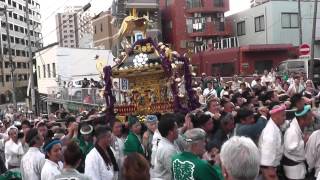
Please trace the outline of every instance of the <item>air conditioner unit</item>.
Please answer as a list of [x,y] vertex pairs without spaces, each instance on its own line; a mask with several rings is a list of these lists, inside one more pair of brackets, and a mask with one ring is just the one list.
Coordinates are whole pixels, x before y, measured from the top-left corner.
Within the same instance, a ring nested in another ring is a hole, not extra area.
[[224,14],[222,13],[217,13],[217,17],[220,18],[224,18]]
[[201,42],[202,41],[202,37],[196,37],[195,41],[196,39],[196,42]]

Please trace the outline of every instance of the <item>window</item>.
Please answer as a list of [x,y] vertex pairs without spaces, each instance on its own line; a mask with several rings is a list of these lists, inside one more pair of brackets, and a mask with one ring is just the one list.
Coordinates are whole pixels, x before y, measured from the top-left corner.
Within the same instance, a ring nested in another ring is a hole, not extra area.
[[299,27],[298,18],[298,13],[282,13],[281,22],[282,20],[282,28],[297,28]]
[[18,79],[16,80],[21,81],[23,77],[22,78],[23,75],[22,74],[18,74]]
[[96,28],[96,24],[94,27],[94,33],[96,34],[97,33]]
[[43,67],[43,77],[46,78],[46,68],[44,64]]
[[13,30],[13,24],[9,24],[9,29],[12,30]]
[[21,51],[20,50],[16,50],[16,56],[21,56]]
[[8,0],[8,4],[11,5],[11,0]]
[[304,67],[304,62],[302,61],[293,61],[287,64],[288,69],[303,69]]
[[24,28],[22,27],[20,27],[20,32],[23,33],[24,33]]
[[15,25],[14,26],[14,30],[17,32],[19,32],[19,26]]
[[51,78],[51,75],[50,64],[47,64],[48,78]]
[[255,17],[255,32],[265,31],[263,30],[265,30],[264,15],[257,17]]
[[56,77],[56,70],[55,63],[52,63],[52,76],[55,77]]
[[173,0],[166,0],[166,6],[170,6],[172,4]]
[[8,48],[4,47],[3,50],[3,52],[6,56],[8,53]]
[[100,31],[103,32],[103,26],[104,25],[100,24]]
[[187,5],[187,8],[190,8],[188,9],[193,8],[197,8],[202,7],[201,0],[186,0],[187,2],[186,1]]
[[38,75],[39,80],[41,78],[40,67],[39,65],[37,69]]
[[19,10],[20,10],[24,9],[21,7],[23,6],[19,4]]
[[7,36],[6,35],[2,35],[2,41],[7,41]]
[[223,7],[224,5],[224,4],[223,0],[213,0],[214,2],[214,6],[219,7]]
[[23,63],[23,68],[26,69],[27,67],[27,63]]
[[21,62],[17,62],[17,68],[20,69],[22,67]]
[[14,13],[13,12],[13,17],[14,19],[18,19],[18,15]]
[[9,62],[5,62],[5,68],[9,68],[10,67],[10,63]]
[[24,20],[23,16],[19,16],[19,20],[23,22]]
[[12,81],[11,80],[11,76],[10,75],[6,75],[6,82]]
[[12,36],[10,36],[10,39],[11,43],[14,43],[14,37]]
[[[26,53],[23,49],[22,54],[23,55],[21,56],[26,57]],[[24,42],[24,41],[23,40],[23,42]]]
[[16,9],[17,5],[16,2],[13,1],[12,3],[13,7],[15,7]]
[[244,21],[237,23],[237,35],[240,36],[245,35],[246,34],[245,29],[245,21]]

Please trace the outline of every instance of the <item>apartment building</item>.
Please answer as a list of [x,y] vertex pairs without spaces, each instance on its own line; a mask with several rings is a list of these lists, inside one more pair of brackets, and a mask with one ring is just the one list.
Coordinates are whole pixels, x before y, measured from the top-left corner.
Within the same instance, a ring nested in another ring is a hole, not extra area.
[[[0,32],[2,33],[0,39],[2,52],[0,60],[0,104],[9,103],[12,99],[12,79],[10,74],[11,72],[11,63],[9,62],[9,58],[8,39],[11,43],[11,48],[13,59],[14,73],[14,77],[16,84],[16,89],[15,89],[18,102],[19,101],[24,101],[26,97],[29,75],[29,57],[34,55],[35,53],[29,54],[27,46],[32,46],[32,51],[35,52],[38,48],[42,47],[42,39],[40,19],[41,19],[40,10],[40,5],[37,0],[28,0],[28,9],[26,9],[26,0],[0,0],[0,7],[8,6],[8,15],[9,37],[7,36],[6,31],[6,26],[4,14],[2,16]],[[29,14],[30,22],[30,30],[31,40],[29,43],[27,35],[26,12],[30,13]]]
[[92,35],[93,30],[91,20],[91,14],[88,12],[82,12],[82,6],[70,6],[65,8],[63,13],[58,13],[56,16],[57,36],[60,47],[78,48],[80,45],[81,38],[85,37],[85,39],[88,35]]

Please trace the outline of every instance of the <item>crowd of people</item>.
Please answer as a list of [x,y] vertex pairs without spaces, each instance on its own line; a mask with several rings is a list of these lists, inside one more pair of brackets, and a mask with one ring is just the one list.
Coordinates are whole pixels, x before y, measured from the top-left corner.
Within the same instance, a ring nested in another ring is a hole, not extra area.
[[254,75],[252,80],[235,76],[229,81],[220,78],[208,77],[202,73],[200,85],[196,90],[202,107],[186,114],[180,113],[151,114],[143,117],[136,115],[130,115],[124,120],[116,119],[112,122],[106,122],[104,115],[94,110],[81,112],[76,114],[61,109],[54,114],[35,118],[31,118],[19,113],[12,107],[8,108],[0,124],[0,171],[4,179],[45,180],[60,180],[64,179],[95,180],[205,180],[212,179],[216,180],[303,179],[320,179],[320,138],[318,106],[320,90],[311,80],[307,80],[303,73],[292,74],[288,77],[280,77],[273,71],[269,72],[265,71],[262,76]]

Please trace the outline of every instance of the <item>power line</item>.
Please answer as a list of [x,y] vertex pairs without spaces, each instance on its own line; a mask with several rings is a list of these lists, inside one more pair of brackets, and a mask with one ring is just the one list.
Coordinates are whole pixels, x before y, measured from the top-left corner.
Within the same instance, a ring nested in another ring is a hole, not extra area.
[[66,0],[63,4],[63,5],[59,7],[55,10],[48,16],[43,20],[42,19],[41,24],[45,21],[47,20],[54,15],[55,15],[55,13],[65,6],[69,0]]
[[[49,52],[50,48],[47,49],[43,52],[41,53],[39,50],[39,55],[33,58],[36,59],[40,57],[40,59],[42,66],[45,66],[45,64],[43,60],[42,55],[47,54],[45,53]],[[78,30],[82,28],[90,22],[88,20],[86,23],[81,26],[75,29]],[[50,72],[50,73],[55,74],[62,77],[66,77],[68,76],[64,76],[60,74],[55,73],[57,72],[51,71]],[[67,38],[62,38],[62,40],[66,39]]]
[[[41,36],[43,37],[34,43],[36,43],[41,41],[46,37],[50,35],[51,33],[55,32],[68,22],[70,19],[74,17],[75,16],[71,16],[63,23],[62,23],[57,27],[48,33],[47,32],[46,36]],[[83,9],[88,7],[85,6],[88,6],[88,3],[89,4],[94,0],[90,0],[87,4],[87,5],[84,6]],[[79,12],[75,12],[74,15],[78,13]]]
[[[69,0],[66,0],[63,4],[63,5],[59,7],[53,12],[43,20],[42,20],[40,24],[42,27],[42,23],[47,20],[54,15],[55,15],[55,13],[61,9],[63,6],[64,8],[65,3],[66,5]],[[40,38],[42,39],[39,39],[34,42],[35,44],[40,42],[40,41],[44,39],[45,38]],[[39,26],[34,26],[33,24],[33,27],[31,31],[33,31]],[[28,35],[26,35],[22,38],[21,39],[25,40],[26,37],[28,37]],[[15,49],[17,45],[16,43],[12,48],[13,49]],[[28,42],[29,45],[31,45],[31,42]],[[52,31],[48,34],[46,35],[48,35],[52,33]],[[53,29],[53,32],[57,30],[56,28],[54,31]],[[90,1],[89,3],[93,1],[91,0]],[[28,23],[30,22],[26,22],[24,23]],[[70,20],[70,19],[71,18],[67,19]]]

